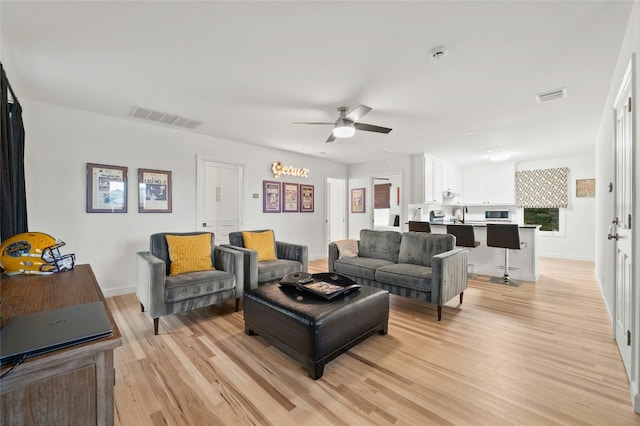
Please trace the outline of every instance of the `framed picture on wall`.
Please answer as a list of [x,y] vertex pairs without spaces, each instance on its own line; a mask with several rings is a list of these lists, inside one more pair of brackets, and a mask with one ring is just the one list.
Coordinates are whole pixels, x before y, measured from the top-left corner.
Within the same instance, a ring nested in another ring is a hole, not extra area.
[[281,186],[280,182],[269,181],[264,180],[263,183],[263,213],[281,213]]
[[127,213],[127,167],[87,163],[86,176],[86,213]]
[[312,185],[300,184],[300,212],[314,212],[314,186]]
[[283,212],[299,212],[299,185],[292,183],[282,183],[283,201]]
[[144,169],[139,168],[138,171],[139,195],[139,213],[170,213],[172,210],[172,201],[171,172],[167,171]]
[[365,213],[365,188],[357,188],[351,190],[351,213]]

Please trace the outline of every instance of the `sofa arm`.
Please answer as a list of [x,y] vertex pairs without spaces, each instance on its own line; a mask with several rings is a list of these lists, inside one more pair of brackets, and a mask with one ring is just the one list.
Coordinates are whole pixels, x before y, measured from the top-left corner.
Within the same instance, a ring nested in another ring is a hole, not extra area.
[[276,255],[278,259],[284,259],[288,260],[297,261],[303,264],[303,272],[308,272],[308,247],[305,245],[300,245],[283,242],[276,241]]
[[244,279],[243,290],[245,292],[258,287],[258,255],[257,251],[237,246],[223,244],[222,247],[235,250],[243,254],[243,281]]
[[455,249],[432,256],[432,280],[431,303],[441,305],[445,303],[464,291],[467,287],[468,268],[467,253],[466,249]]
[[338,259],[339,257],[339,251],[337,246],[334,242],[330,242],[328,248],[328,272],[335,272],[334,265],[334,261]]
[[228,248],[227,247],[215,246],[214,249],[215,269],[225,271],[234,274],[236,278],[236,298],[240,298],[242,296],[244,288],[244,254],[240,251]]
[[147,252],[138,252],[136,258],[137,269],[136,284],[136,294],[140,302],[149,313],[152,318],[157,318],[165,314],[165,301],[164,297],[165,291],[166,265],[163,260]]

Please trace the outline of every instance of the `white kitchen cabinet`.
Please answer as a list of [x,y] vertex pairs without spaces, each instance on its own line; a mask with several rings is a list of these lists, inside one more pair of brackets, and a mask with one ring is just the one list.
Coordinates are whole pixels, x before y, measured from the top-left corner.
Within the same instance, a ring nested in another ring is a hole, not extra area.
[[468,167],[464,169],[464,182],[463,186],[464,200],[465,205],[513,205],[515,202],[515,163],[506,163],[504,164],[495,164]]
[[[458,205],[462,203],[462,171],[459,166],[426,153],[422,154],[411,156],[412,182],[411,202],[418,204],[437,204]],[[442,194],[446,191],[450,191],[456,195],[454,197],[444,198]]]
[[428,154],[424,154],[424,202],[429,203],[442,204],[443,200],[443,171],[444,161],[436,157],[434,157]]

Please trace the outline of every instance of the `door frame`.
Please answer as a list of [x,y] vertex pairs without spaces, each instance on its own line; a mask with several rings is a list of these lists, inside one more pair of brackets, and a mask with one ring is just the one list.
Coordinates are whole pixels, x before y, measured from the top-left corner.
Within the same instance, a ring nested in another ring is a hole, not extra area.
[[[629,115],[631,129],[629,133],[631,137],[629,158],[631,173],[625,183],[630,186],[630,204],[629,208],[632,220],[632,227],[625,233],[625,238],[631,238],[629,251],[630,263],[630,277],[629,298],[627,305],[629,312],[629,324],[631,339],[631,345],[628,356],[624,356],[620,347],[626,344],[626,339],[620,341],[626,333],[619,330],[617,321],[618,315],[618,240],[613,240],[612,250],[613,252],[611,268],[613,274],[612,325],[612,335],[618,347],[630,384],[630,391],[635,413],[640,413],[640,288],[637,283],[637,267],[634,268],[637,242],[634,237],[635,231],[633,224],[637,224],[635,205],[635,150],[637,129],[635,119],[637,103],[635,103],[635,54],[633,54],[629,62],[612,106],[613,124],[613,173],[615,185],[613,186],[614,216],[620,221],[625,221],[618,210],[618,155],[617,151],[618,133],[618,113],[620,105],[624,105],[626,98],[630,98],[631,111]],[[612,223],[612,234],[618,235],[617,225]]]
[[[325,242],[324,246],[325,250],[325,255],[328,255],[328,246],[332,239],[331,231],[332,227],[332,200],[335,197],[340,197],[343,201],[343,205],[341,217],[343,224],[343,234],[341,239],[346,239],[348,234],[347,211],[348,204],[347,197],[347,190],[348,180],[345,178],[340,178],[326,177],[326,187],[327,189],[325,194],[326,198],[325,203],[325,227],[324,234]],[[338,181],[342,182],[341,190],[337,193],[335,184],[333,186],[331,181]]]

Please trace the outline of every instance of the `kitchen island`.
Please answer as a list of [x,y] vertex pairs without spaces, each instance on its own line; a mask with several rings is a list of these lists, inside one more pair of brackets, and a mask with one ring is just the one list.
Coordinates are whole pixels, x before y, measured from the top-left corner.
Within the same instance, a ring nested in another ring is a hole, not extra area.
[[[519,250],[510,250],[509,257],[509,275],[511,279],[537,282],[539,275],[539,267],[537,247],[539,225],[519,225],[520,242],[526,244]],[[486,241],[486,222],[468,223],[474,227],[475,240],[481,242],[477,248],[467,248],[469,268],[470,273],[501,277],[504,273],[504,266],[505,254],[504,249],[493,247],[488,247]],[[446,234],[446,223],[441,224],[431,223],[432,233]]]

